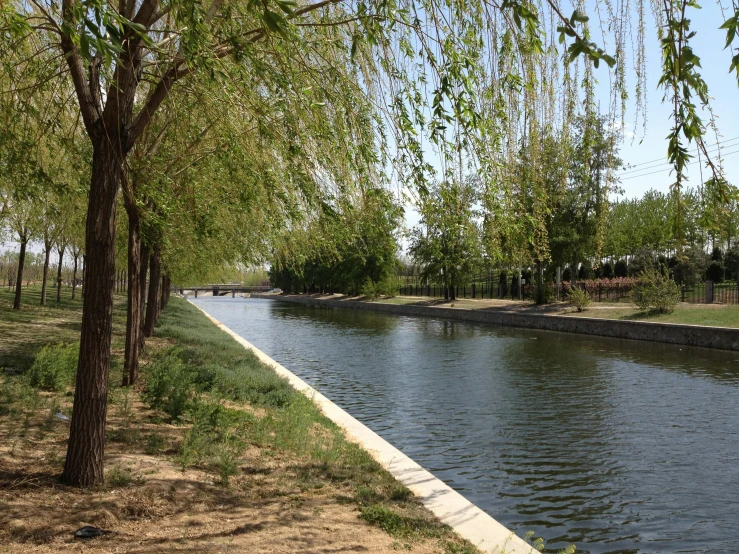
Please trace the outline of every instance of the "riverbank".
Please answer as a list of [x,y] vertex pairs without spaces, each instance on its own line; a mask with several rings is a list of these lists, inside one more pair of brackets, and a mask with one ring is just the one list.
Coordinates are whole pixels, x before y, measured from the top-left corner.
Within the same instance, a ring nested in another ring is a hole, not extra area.
[[[712,326],[632,319],[621,316],[617,319],[611,317],[631,308],[611,305],[606,308],[599,307],[579,314],[563,303],[538,306],[528,303],[494,300],[472,300],[468,299],[445,302],[439,299],[400,297],[369,302],[360,297],[346,297],[338,295],[311,295],[259,294],[254,297],[288,301],[314,305],[376,311],[401,315],[423,316],[495,324],[510,327],[516,327],[658,342],[681,345],[739,351],[739,321],[734,322],[734,313],[739,320],[739,308],[733,306],[718,308],[712,306],[696,308],[681,306],[675,317],[703,321],[708,318],[697,315],[698,310],[711,310],[731,308],[720,320],[725,323],[731,321],[735,326]],[[600,317],[590,315],[602,310]],[[652,314],[643,314],[646,319]]]
[[537,306],[531,302],[491,299],[459,299],[452,302],[446,302],[442,299],[426,297],[396,297],[377,300],[378,303],[405,305],[449,306],[453,303],[455,307],[469,309],[493,309],[524,313],[632,321],[644,321],[658,323],[667,323],[716,327],[739,328],[739,305],[679,303],[672,313],[661,313],[642,311],[632,302],[594,302],[585,312],[577,312],[569,303],[560,302]]
[[[72,398],[68,377],[61,373],[59,390],[40,390],[26,377],[43,344],[77,341],[80,312],[79,301],[37,308],[38,291],[24,291],[24,309],[17,313],[10,310],[11,294],[0,291],[0,337],[0,375],[0,540],[5,550],[14,552],[109,551],[258,552],[355,551],[388,552],[405,549],[423,553],[466,553],[479,552],[443,525],[365,451],[353,443],[306,398],[184,300],[172,297],[154,336],[148,343],[141,375],[147,387],[119,388],[124,314],[124,297],[116,297],[113,358],[106,447],[106,485],[94,490],[69,489],[57,482],[63,464]],[[82,525],[95,525],[111,532],[90,542],[75,541],[71,534]],[[52,365],[64,362],[62,349],[45,351]]]

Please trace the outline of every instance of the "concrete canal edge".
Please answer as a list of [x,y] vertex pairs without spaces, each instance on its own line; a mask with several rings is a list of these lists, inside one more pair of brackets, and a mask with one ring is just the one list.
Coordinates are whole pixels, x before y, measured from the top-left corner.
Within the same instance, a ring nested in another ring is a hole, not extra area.
[[250,297],[286,301],[310,305],[374,311],[400,315],[419,316],[495,324],[510,327],[526,328],[619,338],[734,351],[739,351],[739,329],[678,324],[549,315],[537,314],[526,314],[497,310],[454,308],[392,304],[384,304],[372,302],[316,298],[308,296],[264,294],[252,294]]
[[200,307],[196,306],[214,324],[256,355],[260,361],[271,367],[279,375],[287,379],[292,386],[316,403],[325,416],[344,429],[348,438],[363,447],[390,473],[413,492],[425,506],[438,517],[440,521],[450,526],[458,535],[474,544],[484,552],[493,554],[534,554],[539,553],[523,540],[475,505],[424,469],[418,464],[277,362],[213,317]]

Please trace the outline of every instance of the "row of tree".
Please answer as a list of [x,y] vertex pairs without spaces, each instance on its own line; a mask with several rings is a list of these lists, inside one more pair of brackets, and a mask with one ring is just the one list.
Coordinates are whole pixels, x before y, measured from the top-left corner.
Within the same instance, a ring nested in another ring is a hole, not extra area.
[[[433,197],[449,205],[465,204],[454,197],[466,188],[464,174],[474,174],[483,214],[484,254],[522,265],[533,259],[540,266],[559,254],[549,226],[556,217],[572,220],[573,250],[561,253],[572,262],[584,259],[592,209],[602,214],[605,194],[592,192],[607,183],[607,153],[594,130],[611,128],[595,116],[592,101],[596,70],[611,71],[614,111],[624,113],[628,24],[638,25],[636,97],[643,100],[645,9],[596,10],[619,55],[612,57],[590,39],[593,30],[581,10],[565,16],[558,3],[462,1],[319,0],[299,4],[293,0],[172,2],[165,0],[5,0],[0,7],[0,216],[17,217],[27,204],[39,210],[50,190],[80,190],[84,200],[84,275],[82,329],[72,422],[63,479],[71,485],[90,486],[102,482],[114,281],[124,259],[128,278],[127,363],[129,382],[134,380],[145,274],[149,274],[149,298],[162,281],[199,281],[216,268],[239,261],[246,264],[272,256],[286,266],[317,258],[338,266],[336,279],[353,287],[364,278],[375,279],[394,262],[386,231],[397,220],[397,209],[377,190],[395,179],[419,198],[424,220],[414,250],[436,256],[438,243],[450,257],[435,266],[449,285],[464,275],[459,251],[450,244],[457,232],[429,234],[446,216],[433,214]],[[662,41],[663,74],[659,82],[677,112],[667,151],[676,173],[675,193],[680,194],[689,141],[703,145],[704,126],[697,106],[708,104],[708,89],[698,73],[699,61],[690,48],[689,0],[677,0],[661,8],[655,21]],[[730,45],[739,26],[739,15],[724,21]],[[450,222],[465,232],[473,227],[455,215]],[[438,171],[427,159],[433,149],[442,167]],[[583,94],[587,99],[581,119],[574,117]],[[360,273],[347,261],[353,256],[364,264]]]
[[[528,280],[538,274],[552,281],[559,266],[563,281],[637,276],[645,269],[661,264],[680,283],[692,284],[707,278],[718,282],[735,276],[735,244],[739,234],[739,193],[731,184],[710,179],[699,188],[667,193],[650,190],[640,198],[612,200],[620,190],[614,174],[620,165],[615,136],[604,117],[579,115],[568,136],[544,137],[535,147],[536,158],[522,145],[508,184],[508,195],[491,200],[486,182],[475,174],[431,183],[417,199],[420,224],[406,232],[415,277],[440,287],[446,297],[454,298],[456,288],[470,284],[493,269],[511,270]],[[358,293],[364,282],[380,283],[403,266],[398,259],[403,231],[389,194],[383,204],[360,203],[358,207],[342,205],[337,213],[320,218],[312,226],[286,232],[278,242],[270,276],[274,285],[290,291]],[[285,250],[294,252],[298,245],[309,245],[302,257],[285,255]],[[390,215],[379,220],[372,207]],[[679,202],[681,229],[676,227]]]

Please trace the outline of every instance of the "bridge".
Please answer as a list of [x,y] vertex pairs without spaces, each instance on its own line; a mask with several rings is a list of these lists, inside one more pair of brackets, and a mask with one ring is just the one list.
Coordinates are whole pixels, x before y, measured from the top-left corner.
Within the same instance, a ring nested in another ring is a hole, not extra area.
[[238,293],[260,293],[272,290],[272,286],[247,286],[236,283],[228,283],[226,284],[211,284],[202,286],[190,287],[180,287],[177,289],[182,295],[192,293],[196,299],[199,292],[211,293],[214,296],[225,296],[229,294],[233,297]]

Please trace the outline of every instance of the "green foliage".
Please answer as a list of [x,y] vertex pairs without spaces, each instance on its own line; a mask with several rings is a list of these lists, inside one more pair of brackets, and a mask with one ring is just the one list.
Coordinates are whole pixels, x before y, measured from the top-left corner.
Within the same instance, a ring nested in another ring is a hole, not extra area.
[[411,538],[438,537],[442,534],[444,527],[422,519],[401,515],[389,508],[379,504],[375,504],[361,508],[360,517],[367,522],[380,528],[393,537],[407,539]]
[[59,344],[45,346],[38,352],[30,369],[26,372],[31,386],[45,390],[60,391],[73,384],[76,375],[79,351],[79,345],[73,344]]
[[16,419],[22,416],[27,410],[32,411],[36,411],[42,403],[42,399],[37,390],[31,387],[26,380],[10,377],[0,376],[0,416],[8,416],[9,420]]
[[655,269],[651,269],[641,273],[639,277],[639,281],[632,292],[632,300],[641,310],[648,311],[653,311],[659,313],[671,313],[679,301],[680,297],[680,288],[670,277],[659,270]]
[[674,280],[681,285],[690,286],[694,286],[703,281],[704,274],[708,266],[708,257],[702,249],[693,247],[684,249],[681,253],[680,257],[675,259],[672,269]]
[[143,373],[146,384],[146,388],[144,392],[144,400],[153,408],[162,411],[168,415],[171,421],[177,421],[189,408],[193,401],[195,389],[190,373],[180,359],[176,348],[170,348],[157,353],[150,363],[146,365]]
[[473,207],[477,200],[475,188],[472,181],[459,182],[454,180],[436,183],[430,187],[427,194],[421,196],[419,206],[421,221],[411,232],[410,254],[423,268],[421,276],[443,284],[448,291],[464,284],[481,262],[482,255],[479,230],[474,219],[478,214]]
[[393,274],[388,273],[382,280],[378,283],[377,288],[380,294],[388,298],[393,298],[397,295],[399,287],[398,281],[397,277]]
[[583,288],[575,287],[571,287],[568,293],[568,299],[570,304],[575,307],[578,312],[582,312],[588,309],[591,303],[591,298],[587,291]]
[[334,207],[322,211],[318,219],[304,229],[294,229],[285,233],[278,241],[270,275],[271,283],[287,292],[313,292],[333,290],[347,294],[360,292],[369,280],[378,290],[379,294],[387,294],[385,281],[396,272],[397,236],[402,220],[403,210],[389,191],[379,188],[371,188],[356,198],[345,197]]
[[623,278],[627,277],[628,273],[628,268],[627,264],[625,260],[620,259],[616,262],[614,272],[614,276],[617,278]]
[[165,443],[164,437],[156,432],[152,432],[147,435],[146,439],[146,443],[145,452],[150,455],[158,454],[164,449]]
[[715,260],[711,261],[711,262],[706,270],[706,279],[714,282],[715,283],[721,283],[724,279],[725,269],[723,265],[720,261]]
[[203,400],[196,403],[189,414],[192,424],[186,433],[181,448],[179,458],[183,468],[198,463],[205,463],[213,467],[217,468],[223,485],[227,487],[230,477],[236,474],[238,457],[245,447],[245,443],[242,437],[246,428],[254,419],[252,415],[246,412],[226,408],[221,403],[210,400]]
[[370,301],[375,300],[380,297],[380,293],[378,285],[371,280],[372,279],[367,279],[362,286],[360,290],[360,294]]
[[107,479],[110,486],[116,487],[120,487],[120,488],[129,486],[133,482],[133,477],[129,468],[122,469],[120,465],[116,465],[107,475]]

